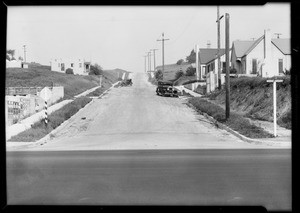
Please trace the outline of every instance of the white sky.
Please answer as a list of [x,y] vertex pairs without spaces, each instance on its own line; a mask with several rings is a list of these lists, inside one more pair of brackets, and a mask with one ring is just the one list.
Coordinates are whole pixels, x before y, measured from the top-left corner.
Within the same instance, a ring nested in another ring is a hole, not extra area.
[[[161,38],[161,33],[165,32],[165,38],[171,39],[165,42],[165,64],[176,63],[180,58],[185,59],[197,43],[200,48],[206,48],[208,39],[211,44],[211,48],[217,48],[217,26],[216,22],[217,6],[71,6],[8,6],[7,48],[16,50],[17,56],[23,56],[23,47],[25,43],[27,51],[26,55],[27,61],[34,61],[48,66],[51,58],[68,58],[79,57],[99,64],[105,69],[119,68],[135,72],[144,72],[144,55],[151,49],[159,49],[156,53],[156,65],[161,65],[162,61],[161,50],[161,42],[155,41]],[[243,40],[249,40],[253,38],[258,38],[263,35],[264,29],[269,29],[274,33],[281,33],[281,38],[290,38],[290,3],[275,3],[262,6],[220,6],[220,15],[230,14],[230,42],[238,39]],[[221,21],[221,48],[225,47],[225,15]]]

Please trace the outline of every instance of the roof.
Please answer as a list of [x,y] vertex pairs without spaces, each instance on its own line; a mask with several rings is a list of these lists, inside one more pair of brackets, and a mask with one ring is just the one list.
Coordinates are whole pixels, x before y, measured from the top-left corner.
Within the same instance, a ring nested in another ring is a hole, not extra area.
[[291,53],[290,43],[290,39],[283,39],[277,38],[279,39],[272,39],[272,43],[284,54],[286,55],[290,55]]
[[238,40],[233,42],[233,44],[235,51],[236,57],[240,58],[250,53],[259,42],[264,39],[264,36],[261,36],[261,37],[254,41],[240,41]]
[[[199,51],[200,62],[201,64],[205,64],[211,61],[216,58],[217,58],[218,49],[216,48],[201,48],[199,49],[200,53]],[[220,53],[221,55],[225,54],[225,49],[220,49]]]

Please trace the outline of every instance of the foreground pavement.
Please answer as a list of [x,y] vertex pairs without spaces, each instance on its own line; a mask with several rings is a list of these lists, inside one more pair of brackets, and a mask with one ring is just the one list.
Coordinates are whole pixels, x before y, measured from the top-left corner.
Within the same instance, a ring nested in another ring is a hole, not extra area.
[[75,151],[7,152],[7,174],[8,204],[55,205],[203,205],[248,205],[263,206],[269,210],[291,210],[291,157],[290,150],[245,150],[147,150],[115,151]]
[[42,150],[120,150],[145,149],[233,149],[290,148],[290,143],[285,146],[274,144],[252,144],[243,141],[224,130],[218,128],[203,116],[186,106],[187,100],[184,98],[174,98],[157,96],[155,92],[155,86],[150,84],[147,80],[147,75],[143,73],[138,73],[132,76],[133,80],[133,87],[112,88],[107,95],[95,100],[69,120],[67,125],[59,131],[50,139],[41,143],[7,143],[7,150]]

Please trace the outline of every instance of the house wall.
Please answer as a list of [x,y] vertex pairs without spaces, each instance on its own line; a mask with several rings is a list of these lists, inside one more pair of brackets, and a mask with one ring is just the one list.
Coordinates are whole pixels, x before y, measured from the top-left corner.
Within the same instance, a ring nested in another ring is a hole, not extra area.
[[21,64],[22,62],[21,61],[13,60],[12,61],[6,60],[6,67],[9,68],[21,68]]
[[260,68],[261,63],[263,63],[264,59],[264,44],[263,39],[245,58],[246,60],[246,72],[241,73],[244,74],[254,74],[253,71],[253,59],[257,59],[257,73],[261,73]]
[[[61,59],[53,59],[55,60],[51,60],[51,70],[54,71],[61,72],[61,73],[65,73],[68,68],[74,69],[73,70],[74,74],[83,75],[88,75],[89,70],[86,70],[85,67],[84,60],[82,59],[71,60]],[[64,69],[62,72],[61,67],[62,62],[63,63],[64,65]],[[70,65],[73,64],[73,67]]]

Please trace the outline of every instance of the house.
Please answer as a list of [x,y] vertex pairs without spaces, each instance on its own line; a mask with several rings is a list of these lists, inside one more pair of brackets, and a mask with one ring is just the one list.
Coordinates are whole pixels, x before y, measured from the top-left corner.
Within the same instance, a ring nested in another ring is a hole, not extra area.
[[66,73],[66,71],[68,68],[72,69],[74,74],[81,75],[88,75],[90,68],[91,62],[86,61],[83,59],[54,59],[50,61],[51,71],[61,72],[62,73]]
[[282,39],[280,38],[272,39],[270,30],[265,30],[264,35],[256,40],[252,41],[234,41],[232,47],[232,55],[231,60],[232,68],[236,69],[238,74],[251,75],[256,75],[264,77],[270,77],[283,75],[286,71],[291,69],[291,60],[290,39]]
[[22,64],[21,66],[22,62],[19,60],[7,60],[6,58],[6,68],[21,68]]
[[21,65],[22,68],[29,68],[29,63],[25,62],[22,62]]

